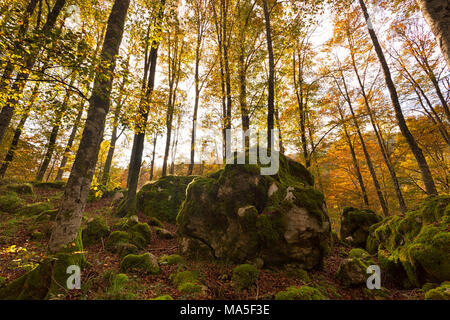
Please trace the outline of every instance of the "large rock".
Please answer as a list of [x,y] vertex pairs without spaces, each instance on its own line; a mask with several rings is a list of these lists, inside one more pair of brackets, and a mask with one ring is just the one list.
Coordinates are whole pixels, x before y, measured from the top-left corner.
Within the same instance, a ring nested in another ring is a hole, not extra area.
[[325,208],[323,194],[313,188],[313,176],[300,164],[281,155],[278,174],[271,176],[262,176],[258,165],[227,165],[224,169],[205,177],[198,177],[188,186],[186,199],[177,218],[178,232],[181,238],[180,248],[183,254],[196,258],[213,258],[240,263],[262,259],[266,265],[297,263],[306,270],[322,266],[323,260],[329,249],[330,223]]
[[375,265],[375,263],[371,256],[368,253],[361,249],[353,249],[349,254],[348,258],[343,260],[338,270],[337,274],[337,278],[341,284],[347,287],[366,285],[367,279],[369,276],[367,273],[367,268],[372,265]]
[[359,209],[352,207],[346,207],[343,211],[341,218],[341,224],[340,235],[342,240],[349,242],[354,246],[362,248],[366,248],[366,241],[369,234],[369,228],[373,225],[380,222],[383,219],[373,211],[366,209]]
[[149,217],[155,217],[162,221],[168,222],[174,224],[181,205],[185,199],[187,186],[194,178],[194,176],[166,176],[154,182],[144,185],[139,192],[137,196],[137,209]]
[[450,279],[450,196],[444,196],[431,196],[426,199],[418,210],[409,212],[404,216],[391,216],[370,228],[370,234],[367,240],[367,250],[372,253],[377,253],[382,272],[387,272],[405,288],[420,287],[427,282],[434,283],[441,283]]

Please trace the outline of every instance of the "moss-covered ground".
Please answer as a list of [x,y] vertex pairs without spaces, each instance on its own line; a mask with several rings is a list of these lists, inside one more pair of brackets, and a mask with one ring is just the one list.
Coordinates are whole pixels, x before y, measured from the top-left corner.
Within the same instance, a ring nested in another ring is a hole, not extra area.
[[[322,297],[326,299],[424,299],[425,293],[423,289],[406,290],[397,288],[391,279],[387,278],[382,284],[385,289],[379,292],[371,291],[364,288],[346,288],[341,286],[336,278],[337,270],[341,262],[345,259],[352,248],[341,244],[334,246],[326,260],[323,270],[305,272],[292,266],[285,268],[260,269],[252,284],[245,288],[235,285],[233,278],[237,265],[221,263],[191,261],[178,256],[178,239],[160,239],[155,232],[151,232],[150,240],[138,253],[150,253],[158,259],[161,271],[157,274],[136,270],[129,272],[120,269],[121,255],[105,248],[106,239],[101,238],[83,246],[88,264],[82,271],[81,285],[83,289],[67,291],[53,298],[78,300],[83,299],[163,299],[219,299],[274,299],[280,292],[284,292],[293,287],[297,288],[308,287],[314,288],[314,297]],[[0,212],[0,286],[18,278],[33,268],[46,257],[46,247],[52,221],[47,213],[39,219],[32,215],[19,215],[14,213]],[[101,199],[87,204],[83,220],[83,229],[91,220],[100,219],[113,231],[120,219],[111,215],[112,199]],[[50,202],[53,208],[57,208],[61,194],[61,189],[34,186],[34,194],[20,194],[21,205],[43,202]],[[186,271],[195,275],[195,279],[188,279],[183,283],[174,284],[173,276]],[[148,223],[153,231],[152,220],[140,211],[138,215],[139,222]],[[176,235],[176,226],[162,221],[162,226]],[[42,232],[41,237],[33,238],[35,232]]]

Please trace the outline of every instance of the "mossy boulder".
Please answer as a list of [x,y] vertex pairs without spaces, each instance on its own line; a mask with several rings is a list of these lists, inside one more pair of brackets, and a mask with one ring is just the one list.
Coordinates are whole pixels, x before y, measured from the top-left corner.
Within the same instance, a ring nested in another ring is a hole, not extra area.
[[107,242],[107,247],[110,251],[114,251],[118,252],[125,247],[129,248],[129,246],[124,246],[124,244],[131,244],[135,246],[140,249],[145,248],[151,242],[152,232],[149,225],[146,223],[139,223],[137,217],[133,217],[127,218],[123,218],[111,228],[116,231],[112,232]]
[[12,184],[6,185],[6,189],[10,191],[12,191],[22,195],[34,195],[34,192],[33,185],[29,183],[22,183],[20,184]]
[[425,300],[450,300],[450,282],[446,282],[442,283],[439,287],[429,290],[425,295]]
[[0,197],[0,212],[13,213],[17,212],[25,203],[25,200],[24,200],[18,196],[15,192],[11,192],[5,195],[1,196]]
[[47,222],[54,221],[59,211],[58,209],[50,209],[52,210],[47,210],[42,212],[35,217],[35,222],[39,223],[40,222]]
[[358,286],[365,285],[369,276],[367,273],[367,268],[371,265],[375,265],[375,262],[372,258],[369,253],[361,249],[353,249],[349,254],[348,258],[342,261],[337,273],[337,277],[341,284],[347,287]]
[[161,271],[159,267],[157,259],[154,255],[149,253],[146,253],[141,255],[129,254],[123,258],[120,264],[120,268],[121,272],[127,272],[138,271],[155,275],[160,273]]
[[38,203],[29,204],[24,206],[19,210],[16,212],[20,215],[29,216],[35,216],[52,209],[52,205],[48,202],[36,202]]
[[362,248],[366,248],[366,244],[367,238],[369,234],[369,228],[373,225],[380,222],[382,219],[382,217],[376,214],[374,211],[366,209],[359,209],[352,207],[345,207],[341,215],[341,221],[340,238],[345,241],[349,242],[351,245]]
[[175,286],[176,286],[178,291],[183,294],[188,295],[205,295],[207,288],[201,284],[200,278],[200,274],[196,272],[188,271],[183,271],[171,275],[170,278]]
[[157,227],[155,227],[154,230],[156,234],[160,239],[164,239],[169,240],[167,239],[172,239],[176,236],[173,233],[163,228]]
[[105,239],[110,235],[110,230],[103,218],[96,217],[88,222],[85,228],[83,229],[82,234],[83,244],[88,245],[94,244],[100,242],[102,238]]
[[216,259],[239,263],[261,258],[266,266],[288,263],[300,263],[305,270],[323,266],[324,257],[329,253],[330,222],[325,208],[323,194],[313,188],[313,177],[302,165],[280,154],[279,172],[273,176],[261,176],[261,165],[227,164],[224,169],[204,177],[197,177],[188,185],[186,199],[177,218],[177,224],[181,251],[184,255],[197,259]]
[[282,291],[276,294],[275,300],[327,300],[327,297],[322,294],[322,292],[315,288],[308,286],[299,287],[291,286],[286,291]]
[[62,190],[65,188],[66,184],[66,182],[64,181],[54,181],[52,182],[34,182],[33,184],[35,188],[49,189],[53,189]]
[[240,290],[247,289],[255,285],[259,274],[259,270],[255,266],[248,264],[244,264],[239,266],[238,266],[233,269],[233,274],[231,279],[234,287]]
[[194,178],[194,176],[167,176],[155,181],[147,184],[143,186],[137,195],[137,210],[142,212],[149,217],[154,217],[162,221],[174,224],[181,205],[185,199],[187,186]]
[[417,210],[409,212],[404,216],[392,216],[371,227],[367,243],[367,251],[378,254],[378,258],[382,271],[389,273],[398,284],[406,288],[422,287],[426,282],[439,283],[450,280],[450,231],[450,196],[445,195],[441,196],[429,196]]

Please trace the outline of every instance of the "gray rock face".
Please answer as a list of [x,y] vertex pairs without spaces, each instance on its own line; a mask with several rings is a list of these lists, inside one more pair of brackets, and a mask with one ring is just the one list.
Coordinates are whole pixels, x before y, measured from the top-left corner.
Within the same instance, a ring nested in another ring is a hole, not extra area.
[[313,178],[301,164],[280,155],[280,170],[276,176],[261,176],[259,167],[255,165],[228,165],[222,170],[207,177],[198,177],[189,185],[186,194],[186,199],[177,218],[178,232],[181,238],[180,247],[183,254],[196,258],[212,258],[240,263],[262,259],[265,265],[274,265],[288,263],[296,263],[306,270],[322,266],[323,260],[327,253],[330,234],[330,222],[324,206],[323,195],[313,188]]

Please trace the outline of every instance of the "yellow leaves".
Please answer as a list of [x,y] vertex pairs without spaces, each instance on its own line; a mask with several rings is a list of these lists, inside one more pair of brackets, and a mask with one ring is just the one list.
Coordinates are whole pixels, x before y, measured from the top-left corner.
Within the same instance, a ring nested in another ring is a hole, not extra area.
[[26,252],[27,250],[28,249],[19,246],[18,248],[16,245],[11,245],[11,246],[4,249],[0,251],[0,254],[7,254],[11,253]]

